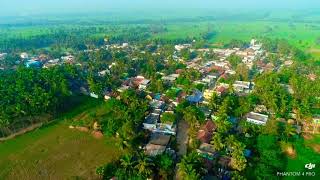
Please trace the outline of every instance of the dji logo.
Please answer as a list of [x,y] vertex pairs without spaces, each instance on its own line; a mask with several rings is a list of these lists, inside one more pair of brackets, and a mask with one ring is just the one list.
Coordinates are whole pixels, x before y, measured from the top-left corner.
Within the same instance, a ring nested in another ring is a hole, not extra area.
[[310,170],[315,168],[315,164],[309,163],[305,165],[305,168]]

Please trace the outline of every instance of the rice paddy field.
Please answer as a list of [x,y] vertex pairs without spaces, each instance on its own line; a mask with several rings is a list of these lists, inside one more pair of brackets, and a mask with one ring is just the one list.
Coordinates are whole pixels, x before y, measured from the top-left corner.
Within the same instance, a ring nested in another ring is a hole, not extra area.
[[0,142],[0,179],[15,180],[31,179],[35,180],[50,179],[95,179],[99,178],[95,174],[96,168],[120,156],[121,153],[114,145],[115,140],[111,138],[95,139],[89,132],[82,132],[73,129],[69,129],[70,120],[87,110],[94,109],[99,103],[89,99],[82,105],[58,119],[54,123],[15,138],[4,142]]
[[265,21],[200,21],[184,22],[175,22],[162,24],[158,22],[155,24],[144,23],[146,24],[132,24],[110,25],[106,24],[92,25],[65,25],[43,26],[39,25],[35,26],[0,28],[0,37],[5,38],[25,38],[44,35],[57,32],[61,29],[68,30],[72,30],[76,29],[80,32],[82,28],[85,32],[89,28],[103,28],[105,29],[97,34],[91,34],[92,37],[101,37],[119,35],[127,29],[138,26],[144,26],[151,27],[155,25],[164,27],[166,31],[155,34],[151,37],[154,38],[173,39],[191,37],[198,37],[209,30],[215,32],[215,35],[209,40],[213,44],[223,44],[228,42],[233,39],[244,40],[248,41],[252,38],[262,38],[266,37],[274,39],[276,38],[288,40],[291,44],[308,52],[318,56],[320,55],[320,23],[314,22],[299,22],[271,21],[269,20]]

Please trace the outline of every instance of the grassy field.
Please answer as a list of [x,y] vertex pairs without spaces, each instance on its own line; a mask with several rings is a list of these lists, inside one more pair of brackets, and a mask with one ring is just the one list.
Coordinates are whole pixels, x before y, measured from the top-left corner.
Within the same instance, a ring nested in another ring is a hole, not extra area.
[[[315,172],[317,176],[313,177],[290,177],[284,178],[289,180],[302,179],[315,179],[313,180],[319,179],[320,175],[319,162],[320,164],[320,154],[314,151],[311,147],[316,144],[320,145],[320,136],[315,136],[314,138],[306,140],[303,141],[302,139],[296,143],[295,142],[295,146],[296,152],[297,154],[295,158],[288,158],[287,161],[287,167],[285,171],[290,172]],[[310,163],[316,164],[316,168],[311,170],[309,170],[305,168],[305,164],[307,164]]]
[[281,38],[286,39],[292,44],[303,49],[319,49],[320,47],[316,42],[317,38],[319,38],[318,34],[320,33],[320,24],[308,23],[295,23],[283,22],[261,21],[236,21],[232,22],[224,21],[226,22],[218,21],[210,21],[212,22],[188,23],[183,23],[171,24],[167,25],[168,32],[158,35],[158,37],[172,39],[176,38],[191,37],[196,37],[209,29],[215,31],[216,31],[216,35],[211,40],[212,43],[224,43],[229,41],[233,39],[237,39],[249,41],[252,38],[268,37],[271,38]]
[[114,159],[118,157],[121,153],[118,149],[114,147],[114,140],[107,138],[97,140],[87,133],[69,129],[68,127],[70,123],[69,120],[86,110],[91,108],[95,108],[100,102],[87,99],[82,105],[60,118],[53,124],[51,124],[26,134],[0,144],[0,179],[10,179],[14,180],[19,179],[30,179],[34,180],[39,179],[95,179],[95,168]]

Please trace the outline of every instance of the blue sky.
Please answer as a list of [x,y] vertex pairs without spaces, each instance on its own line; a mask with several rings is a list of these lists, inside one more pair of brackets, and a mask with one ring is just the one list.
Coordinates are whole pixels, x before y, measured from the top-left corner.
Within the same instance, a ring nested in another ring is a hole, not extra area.
[[69,12],[73,13],[78,12],[107,12],[113,10],[124,10],[129,11],[133,9],[185,9],[189,8],[224,9],[246,8],[253,9],[301,9],[320,8],[320,0],[0,0],[0,15],[17,15],[30,14],[53,13]]

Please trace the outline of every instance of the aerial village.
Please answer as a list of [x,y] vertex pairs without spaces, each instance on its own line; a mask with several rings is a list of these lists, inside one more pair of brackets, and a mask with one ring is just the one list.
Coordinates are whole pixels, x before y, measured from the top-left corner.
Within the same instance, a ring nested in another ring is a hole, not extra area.
[[[252,39],[247,48],[228,48],[224,49],[213,48],[193,49],[192,44],[181,44],[175,45],[172,59],[185,65],[185,69],[177,69],[173,74],[156,73],[161,77],[161,81],[169,88],[166,93],[153,92],[149,90],[152,80],[140,75],[132,77],[126,77],[122,79],[122,84],[118,87],[117,92],[112,91],[106,88],[103,93],[93,92],[85,85],[79,87],[82,93],[93,98],[103,98],[106,102],[112,98],[118,98],[119,93],[129,89],[133,89],[137,91],[146,93],[145,97],[149,103],[149,110],[140,129],[146,131],[149,139],[141,148],[147,156],[156,156],[165,153],[170,153],[175,160],[187,154],[188,144],[193,143],[190,141],[198,141],[196,152],[209,162],[218,157],[220,178],[227,175],[230,168],[232,149],[228,149],[228,153],[221,156],[212,143],[212,139],[215,137],[217,126],[216,122],[220,118],[217,113],[212,111],[212,98],[221,97],[231,92],[241,97],[250,95],[255,89],[255,82],[242,80],[228,81],[228,79],[237,73],[235,67],[229,61],[229,57],[234,55],[241,58],[241,63],[245,65],[247,69],[255,69],[260,74],[265,72],[274,71],[278,71],[283,67],[290,67],[295,63],[288,57],[284,57],[279,66],[272,63],[265,63],[264,60],[269,52],[265,51],[262,44],[258,40]],[[50,59],[45,55],[30,55],[26,53],[21,53],[20,57],[21,61],[15,64],[22,64],[28,68],[49,68],[65,64],[72,64],[78,66],[82,66],[82,62],[78,62],[74,54],[69,53],[58,59]],[[257,126],[265,126],[270,118],[274,118],[274,112],[270,111],[263,103],[255,107],[251,112],[244,114],[242,118],[238,118],[229,116],[225,118],[230,122],[232,129],[232,133],[235,134],[243,131],[237,127],[240,121],[245,121],[250,124]],[[175,115],[177,106],[185,102],[195,105],[201,110],[205,117],[205,122],[201,124],[196,124],[192,128],[196,132],[193,136],[189,133],[190,127],[186,123],[178,121]],[[176,83],[183,74],[181,73],[188,70],[197,72],[201,75],[192,82],[194,88],[189,91],[185,91],[183,87]],[[313,120],[300,126],[301,125],[293,125],[297,133],[307,132],[320,134],[320,117],[315,114]],[[111,44],[100,47],[109,50],[121,50],[130,53],[138,50],[135,46],[128,43],[121,44]],[[97,72],[97,76],[103,77],[108,75],[112,76],[110,69],[117,63],[110,63],[109,66],[101,71]],[[185,50],[192,52],[197,52],[197,56],[191,59],[186,60],[181,57],[181,52]],[[251,149],[244,149],[244,154],[247,159],[255,152]],[[204,62],[203,58],[207,53],[212,53],[216,55],[210,60]],[[291,86],[283,83],[283,87],[291,94],[295,93]],[[310,74],[306,77],[312,81],[318,78],[315,74]],[[292,111],[291,116],[293,123],[297,117],[296,113]],[[2,59],[8,54],[4,53],[0,53],[0,59]],[[85,52],[92,51],[99,51],[99,48],[94,50],[85,50]],[[245,133],[247,138],[253,135],[249,133]],[[162,52],[154,52],[154,56],[158,55]],[[162,64],[170,62],[165,59]],[[132,57],[132,62],[136,59]],[[146,53],[142,51],[138,53]]]

